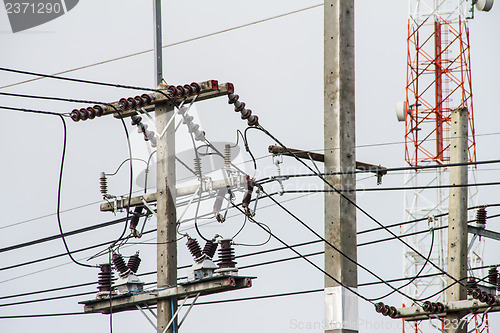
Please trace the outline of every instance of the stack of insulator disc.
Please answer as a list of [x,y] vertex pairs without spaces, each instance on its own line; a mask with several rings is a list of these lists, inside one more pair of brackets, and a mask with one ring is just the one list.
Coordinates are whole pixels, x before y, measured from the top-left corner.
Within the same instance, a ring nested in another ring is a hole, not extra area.
[[188,240],[186,244],[190,252],[195,260],[201,257],[202,256],[202,252],[199,244],[197,240],[192,238],[188,238]]
[[112,283],[113,274],[111,270],[111,266],[109,263],[105,263],[100,265],[100,270],[101,270],[98,274],[98,288],[99,292],[110,292]]
[[115,253],[113,253],[112,257],[112,261],[115,267],[119,273],[122,277],[126,276],[127,273],[129,273],[129,269],[125,263],[125,262],[121,254]]
[[487,215],[486,208],[483,206],[482,206],[477,210],[476,219],[476,223],[479,224],[485,225],[486,223],[486,219]]
[[494,266],[490,268],[488,272],[488,279],[489,283],[496,286],[498,281],[498,271],[496,266]]
[[208,240],[205,245],[203,249],[203,254],[212,259],[215,254],[216,250],[217,250],[218,244],[212,240]]
[[194,157],[194,170],[197,177],[201,178],[202,174],[202,171],[201,162],[200,158],[196,157],[195,159]]
[[137,252],[129,258],[127,265],[128,267],[134,274],[137,273],[141,260],[139,257],[139,253]]
[[469,277],[469,279],[467,281],[467,293],[468,295],[472,295],[472,292],[479,287],[475,278],[476,277]]
[[225,168],[228,169],[230,168],[231,164],[231,146],[228,144],[225,145],[224,156],[224,160]]
[[104,172],[102,172],[100,178],[100,191],[103,197],[106,197],[108,193],[107,192],[108,189],[107,180],[106,176]]
[[234,250],[231,245],[231,239],[221,240],[221,246],[219,250],[218,257],[219,255],[220,262],[218,263],[219,269],[230,268],[235,268],[236,264],[234,260],[235,258],[234,254]]
[[143,206],[137,206],[134,210],[131,217],[130,222],[129,228],[133,230],[135,230],[139,222],[139,220],[143,210]]

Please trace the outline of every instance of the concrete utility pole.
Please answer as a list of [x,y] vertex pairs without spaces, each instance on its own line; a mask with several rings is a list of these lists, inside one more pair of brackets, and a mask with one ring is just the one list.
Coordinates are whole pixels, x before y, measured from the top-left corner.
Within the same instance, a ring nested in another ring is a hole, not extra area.
[[[451,187],[449,190],[449,215],[448,238],[448,254],[447,269],[448,273],[456,279],[465,282],[467,271],[467,242],[468,238],[467,213],[467,187]],[[459,108],[451,112],[451,134],[450,163],[466,163],[468,160],[468,112],[467,108]],[[450,167],[449,178],[450,185],[466,185],[468,182],[468,166],[460,166]],[[447,302],[457,301],[466,299],[466,288],[456,282],[452,279],[448,278],[447,285],[454,285],[446,290],[446,298]],[[459,320],[466,313],[460,312],[447,313],[446,320],[447,332],[465,333],[467,330],[466,324],[462,325],[456,330]]]
[[[170,126],[163,137],[157,138],[157,240],[157,288],[177,286],[177,255],[176,230],[176,196],[175,147],[175,133],[174,126]],[[160,85],[163,78],[162,53],[161,0],[154,0],[154,14],[155,36],[154,40],[156,80],[156,86]],[[159,300],[157,304],[157,328],[163,333],[177,309],[177,297],[172,297],[171,299]],[[157,132],[162,133],[170,118],[174,117],[173,106],[170,102],[156,105],[155,110]],[[177,331],[178,322],[174,321],[167,332],[172,333]]]
[[155,85],[158,86],[161,82],[163,78],[162,57],[162,34],[161,11],[161,0],[153,0],[154,18],[154,44],[155,66],[155,72],[156,76]]
[[[177,253],[176,232],[176,191],[175,182],[176,178],[175,165],[175,133],[174,126],[170,126],[167,130],[163,137],[157,138],[157,239],[158,243],[157,248],[157,287],[159,288],[177,285]],[[157,327],[162,333],[177,309],[177,297],[172,297],[171,299],[159,300],[157,306]],[[156,105],[156,126],[159,133],[162,133],[170,118],[174,116],[173,107],[169,102],[160,105]],[[168,332],[174,332],[174,328],[178,322],[171,326]]]
[[[326,0],[324,6],[324,145],[325,149],[324,164],[325,172],[344,171],[354,171],[356,166],[355,147],[355,74],[354,51],[354,0]],[[325,193],[325,238],[352,259],[357,260],[356,235],[356,209],[353,205],[336,193]],[[345,288],[337,284],[329,277],[325,276],[325,317],[327,325],[324,332],[347,333],[358,332],[358,308],[357,297]],[[325,245],[325,271],[350,288],[357,288],[357,267],[329,246]],[[338,189],[355,188],[355,174],[330,176],[326,179]],[[355,192],[344,193],[354,202],[356,198]]]

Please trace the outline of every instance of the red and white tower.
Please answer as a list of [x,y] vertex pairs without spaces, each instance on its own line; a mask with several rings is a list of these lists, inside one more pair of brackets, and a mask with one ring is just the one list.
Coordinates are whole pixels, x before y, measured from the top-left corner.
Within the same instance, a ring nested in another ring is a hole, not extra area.
[[[450,115],[452,110],[461,107],[467,107],[469,115],[469,161],[474,162],[476,158],[476,150],[468,20],[473,16],[473,2],[477,9],[488,11],[492,7],[493,0],[468,1],[464,0],[409,0],[409,10],[407,48],[406,100],[397,104],[398,120],[405,122],[405,161],[411,166],[435,165],[450,163]],[[411,189],[405,191],[404,221],[418,221],[402,225],[401,232],[409,243],[421,253],[426,254],[430,253],[430,259],[440,267],[446,270],[447,248],[447,231],[448,190],[440,185],[448,185],[448,171],[443,168],[423,170],[412,170],[405,174],[405,186]],[[416,299],[435,294],[434,300],[444,301],[444,292],[438,292],[446,287],[446,279],[431,265],[425,264],[426,260],[406,247],[403,250],[403,272],[405,277],[413,277],[417,275],[434,275],[429,277],[417,279],[406,287],[405,292]],[[469,245],[469,268],[482,266],[483,241],[472,239]],[[406,323],[403,332],[421,332],[417,323]],[[475,205],[477,198],[477,188],[471,188],[469,194],[469,206]],[[411,301],[404,299],[405,306],[411,305]],[[475,211],[471,211],[469,215],[472,220]],[[475,177],[475,172],[470,172],[471,177]],[[479,273],[471,271],[470,276]],[[430,241],[434,232],[434,242]],[[435,186],[433,189],[424,189]]]

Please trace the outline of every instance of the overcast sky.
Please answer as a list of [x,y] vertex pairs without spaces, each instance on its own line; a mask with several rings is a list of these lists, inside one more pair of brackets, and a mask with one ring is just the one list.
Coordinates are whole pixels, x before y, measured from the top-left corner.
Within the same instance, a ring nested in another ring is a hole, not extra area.
[[[178,84],[215,79],[221,82],[233,82],[241,100],[258,115],[262,125],[289,147],[316,150],[323,148],[323,7],[319,7],[214,36],[164,48],[164,76],[167,83]],[[44,73],[56,73],[151,49],[153,45],[153,1],[86,0],[58,19],[23,32],[12,34],[5,8],[0,8],[0,66]],[[406,67],[407,2],[358,0],[356,4],[356,160],[391,167],[404,166],[403,124],[397,122],[393,105],[404,98]],[[0,229],[2,236],[1,248],[58,234],[56,217],[57,189],[63,138],[61,121],[57,117],[0,110],[2,129],[0,133],[2,164]],[[85,122],[67,122],[68,136],[61,202],[63,210],[74,209],[61,214],[63,229],[68,231],[113,220],[114,214],[100,212],[99,173],[103,171],[111,173],[129,156],[122,124],[110,116]],[[224,332],[322,332],[323,292],[303,295],[232,303],[196,306],[185,322],[183,331],[206,330]],[[163,1],[163,44],[167,45],[321,3],[302,0],[206,1]],[[472,65],[478,160],[498,159],[500,115],[497,110],[500,45],[500,16],[498,7],[488,13],[478,13],[470,23]],[[0,297],[27,292],[96,281],[98,270],[75,266],[66,255],[51,260],[0,271]],[[303,260],[292,261],[246,269],[239,274],[257,277],[251,289],[230,292],[199,299],[203,301],[318,289],[323,287],[323,274]],[[154,87],[153,52],[73,71],[65,76],[145,87]],[[0,90],[8,92],[111,102],[140,92],[93,85],[44,79]],[[76,316],[24,319],[0,319],[0,332],[109,332],[109,316],[93,314]],[[237,129],[244,130],[245,124],[224,98],[196,104],[196,119],[212,142],[235,142]],[[393,241],[358,248],[358,260],[386,279],[401,277],[402,248],[399,242]],[[290,245],[318,239],[277,207],[263,208],[272,202],[263,199],[255,219],[266,224]],[[403,209],[402,191],[358,193],[357,203],[386,225],[401,221]],[[94,294],[0,308],[0,316],[83,311],[78,301],[92,299]],[[323,233],[323,197],[317,194],[301,198],[293,193],[280,198],[295,213],[318,232]],[[1,268],[66,252],[61,242],[55,241],[1,253]],[[360,332],[400,332],[400,322],[376,314],[371,305],[359,300]],[[257,177],[276,175],[276,168],[266,149],[272,141],[256,131],[249,131],[250,148],[258,160]],[[121,224],[67,238],[69,247],[73,250],[116,239],[124,228]],[[64,112],[87,105],[0,96],[0,105]],[[153,331],[148,321],[137,311],[113,315],[114,332]],[[141,250],[142,263],[139,272],[156,270],[156,246],[135,244],[121,250],[126,256]],[[208,224],[201,229],[207,235],[233,235],[244,219],[236,214],[223,225]],[[247,225],[237,239],[239,243],[257,244],[266,240],[266,234],[254,225]],[[95,291],[94,285],[59,292],[4,299],[0,304],[18,301]],[[128,190],[128,168],[124,167],[109,182],[110,194],[125,194]],[[135,157],[146,158],[151,150],[126,119]],[[294,256],[289,250],[237,260],[239,266]],[[478,182],[499,181],[499,167],[495,164],[477,168]],[[479,203],[499,203],[498,190],[493,186],[480,188]],[[488,239],[486,243],[485,264],[498,264],[498,245]],[[34,77],[0,72],[0,87],[30,79]],[[278,247],[276,240],[259,247],[236,246],[236,255]],[[323,188],[316,179],[285,183],[287,190],[300,187]],[[285,157],[281,166],[283,172],[306,172],[297,162]],[[403,174],[384,176],[383,187],[402,186]],[[379,286],[359,288],[362,294],[372,297],[383,295],[388,289]],[[192,263],[182,239],[179,243],[179,266]],[[358,231],[375,227],[374,223],[358,212]],[[191,144],[180,132],[176,150],[182,152],[191,149]],[[359,187],[376,187],[376,178],[359,176]],[[500,315],[490,314],[490,328],[494,331],[500,329]],[[365,235],[357,241],[367,241],[390,236],[385,232]],[[321,243],[299,248],[305,254],[322,250]],[[74,254],[83,260],[103,247]],[[401,302],[401,296],[393,295],[384,302],[398,306]],[[359,272],[359,283],[374,281],[372,276]],[[500,231],[497,220],[491,219],[488,229]],[[144,168],[139,161],[133,165],[136,176]],[[249,161],[249,156],[243,152],[236,162]],[[322,266],[323,257],[316,255],[310,258]],[[155,282],[155,275],[143,277],[144,282]],[[241,165],[248,172],[253,172],[252,164]],[[153,242],[154,233],[140,240]],[[91,262],[96,264],[107,261],[102,257]],[[147,229],[155,225],[155,219],[148,221]],[[267,189],[273,191],[279,188],[274,184]],[[488,214],[499,213],[492,207]]]

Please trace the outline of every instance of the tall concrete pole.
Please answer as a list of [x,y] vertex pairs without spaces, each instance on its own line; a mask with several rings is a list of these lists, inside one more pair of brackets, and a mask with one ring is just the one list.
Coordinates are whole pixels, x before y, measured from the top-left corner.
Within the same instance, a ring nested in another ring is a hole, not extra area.
[[[175,182],[176,178],[175,161],[175,133],[174,126],[170,126],[166,133],[161,137],[157,138],[157,243],[157,288],[177,285],[177,253],[176,232],[176,187]],[[162,333],[175,312],[177,307],[177,298],[158,301],[157,308],[157,327]],[[162,133],[170,118],[174,116],[173,106],[168,102],[157,106],[155,111],[157,132]],[[172,326],[167,332],[170,333],[174,331]]]
[[[355,155],[355,73],[354,50],[354,0],[327,0],[324,4],[324,136],[325,158],[324,162],[325,172],[346,171],[355,171],[356,160]],[[356,209],[353,205],[336,193],[325,193],[325,238],[352,259],[357,260],[356,235]],[[358,320],[357,297],[346,289],[336,283],[329,277],[325,276],[325,317],[327,325],[325,332],[334,333],[347,333],[358,332],[357,324]],[[325,244],[325,271],[350,288],[357,288],[357,266]],[[330,176],[326,179],[339,189],[354,189],[356,184],[354,174]],[[352,201],[356,200],[355,192],[345,193]]]
[[[448,243],[448,254],[447,269],[448,273],[456,279],[465,282],[467,271],[467,242],[468,238],[467,219],[467,187],[451,187],[449,191]],[[451,116],[451,132],[450,163],[466,163],[468,160],[468,112],[467,108],[460,108],[452,111]],[[468,183],[468,166],[460,166],[450,167],[449,177],[450,185],[464,185]],[[466,299],[466,288],[456,282],[452,279],[448,278],[448,285],[454,285],[446,290],[446,298],[447,302],[462,300]],[[447,332],[465,333],[467,329],[466,325],[462,325],[455,330],[460,319],[466,313],[451,313],[446,316]]]
[[158,86],[161,82],[163,78],[162,57],[162,33],[161,10],[161,0],[153,0],[154,18],[154,45],[155,67],[155,86]]
[[[174,127],[170,125],[163,137],[157,138],[157,240],[157,288],[177,285],[177,257],[176,230],[176,187],[175,156],[175,134]],[[155,75],[155,82],[157,87],[162,81],[163,77],[162,54],[161,0],[153,0],[154,14],[154,33]],[[167,300],[160,300],[157,304],[157,327],[163,333],[177,308],[177,299],[174,297]],[[170,118],[174,116],[173,105],[169,102],[161,105],[156,105],[155,111],[157,132],[162,133]],[[174,321],[167,333],[177,332],[178,321]]]

